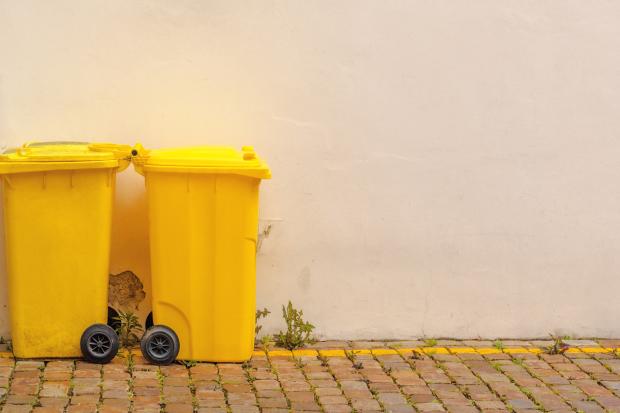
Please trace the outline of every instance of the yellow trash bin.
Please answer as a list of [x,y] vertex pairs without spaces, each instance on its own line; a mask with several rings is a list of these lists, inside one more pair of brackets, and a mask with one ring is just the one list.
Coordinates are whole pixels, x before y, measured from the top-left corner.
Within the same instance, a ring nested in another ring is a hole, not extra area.
[[0,177],[3,185],[5,248],[7,265],[9,309],[14,354],[22,358],[75,357],[83,353],[87,361],[106,362],[112,359],[118,350],[118,338],[113,329],[106,325],[111,216],[116,173],[129,165],[131,148],[127,146],[73,142],[29,143],[0,154]]
[[146,151],[138,144],[134,150],[133,162],[137,171],[146,177],[150,238],[153,314],[154,326],[147,330],[140,344],[145,359],[158,364],[169,364],[176,358],[190,360],[228,362],[238,362],[250,359],[254,346],[255,302],[255,265],[258,218],[258,197],[260,180],[272,177],[269,168],[255,153],[251,147],[245,147],[240,151],[225,147],[195,147]]

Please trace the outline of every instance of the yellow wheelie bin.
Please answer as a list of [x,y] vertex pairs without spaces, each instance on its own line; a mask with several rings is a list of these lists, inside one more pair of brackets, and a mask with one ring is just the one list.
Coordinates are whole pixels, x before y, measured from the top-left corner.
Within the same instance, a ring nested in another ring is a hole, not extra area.
[[110,361],[118,351],[118,338],[113,329],[106,325],[111,218],[116,173],[129,165],[132,147],[120,145],[73,142],[42,142],[27,144],[0,154],[0,176],[2,183],[4,209],[5,249],[7,266],[9,309],[14,354],[21,358],[77,357],[81,354],[89,361],[104,363]]
[[240,151],[226,147],[194,147],[170,149],[146,150],[138,144],[133,151],[133,163],[137,171],[145,177],[147,193],[150,239],[153,314],[154,325],[147,330],[141,342],[142,353],[148,361],[158,364],[169,364],[177,358],[187,360],[229,362],[240,362],[251,358],[254,346],[255,305],[256,297],[255,262],[258,225],[258,198],[260,181],[272,177],[269,168],[255,153],[252,147],[245,147]]

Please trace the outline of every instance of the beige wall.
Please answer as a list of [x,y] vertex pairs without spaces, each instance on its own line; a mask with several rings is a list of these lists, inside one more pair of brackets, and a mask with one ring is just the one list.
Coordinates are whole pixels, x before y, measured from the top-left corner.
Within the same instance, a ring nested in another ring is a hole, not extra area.
[[[384,338],[426,336],[543,336],[552,331],[584,336],[620,336],[620,41],[620,2],[606,1],[297,1],[0,1],[0,140],[9,145],[35,138],[72,138],[144,143],[148,147],[202,144],[254,145],[273,168],[274,179],[263,186],[261,225],[273,224],[258,257],[258,304],[274,310],[266,331],[279,325],[279,305],[290,299],[302,308],[323,337]],[[121,176],[115,221],[112,272],[132,269],[148,281],[143,184],[131,169]],[[0,333],[7,331],[6,311],[0,311]],[[0,305],[7,301],[0,286]]]

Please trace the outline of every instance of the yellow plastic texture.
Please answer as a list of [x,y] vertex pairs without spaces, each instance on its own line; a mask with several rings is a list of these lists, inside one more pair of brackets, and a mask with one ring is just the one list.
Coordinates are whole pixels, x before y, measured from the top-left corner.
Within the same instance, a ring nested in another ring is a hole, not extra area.
[[80,357],[80,337],[87,327],[96,323],[105,323],[107,319],[107,303],[111,216],[116,172],[127,163],[129,152],[97,151],[91,144],[48,144],[26,145],[18,150],[0,157],[0,173],[3,184],[5,239],[11,326],[14,352],[17,357]]
[[240,175],[262,179],[267,179],[271,177],[271,173],[266,163],[257,157],[252,146],[244,146],[241,152],[229,147],[204,146],[166,149],[146,150],[139,143],[134,149],[137,154],[133,159],[134,166],[138,172],[142,174],[146,171],[181,172],[188,173],[215,173]]
[[[253,154],[247,147],[242,153],[229,148],[204,147],[151,151],[138,147],[136,169],[145,175],[149,210],[153,313],[154,323],[168,326],[176,332],[180,341],[179,359],[207,361],[236,362],[247,360],[252,356],[254,348],[255,303],[256,280],[255,273],[256,241],[257,242],[259,177],[270,177],[269,168]],[[244,156],[251,157],[249,165],[243,165]]]
[[7,174],[27,172],[40,172],[45,171],[112,168],[123,170],[129,165],[131,157],[131,147],[127,145],[121,145],[105,143],[70,142],[34,142],[25,144],[21,147],[8,150],[0,154],[0,174]]

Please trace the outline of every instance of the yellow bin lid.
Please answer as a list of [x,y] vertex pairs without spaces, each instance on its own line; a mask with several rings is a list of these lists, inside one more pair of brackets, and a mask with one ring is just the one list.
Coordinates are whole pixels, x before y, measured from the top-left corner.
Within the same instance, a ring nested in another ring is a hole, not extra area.
[[92,169],[101,168],[117,168],[122,171],[129,165],[131,157],[131,147],[127,145],[121,145],[105,143],[71,142],[62,141],[58,142],[35,142],[27,143],[18,148],[9,149],[0,154],[0,174],[5,174],[62,170]]
[[141,174],[151,171],[188,173],[205,173],[242,175],[262,179],[271,179],[271,171],[265,162],[257,156],[253,148],[245,145],[240,152],[232,147],[204,146],[148,150],[137,144],[132,152],[134,166],[137,172]]

